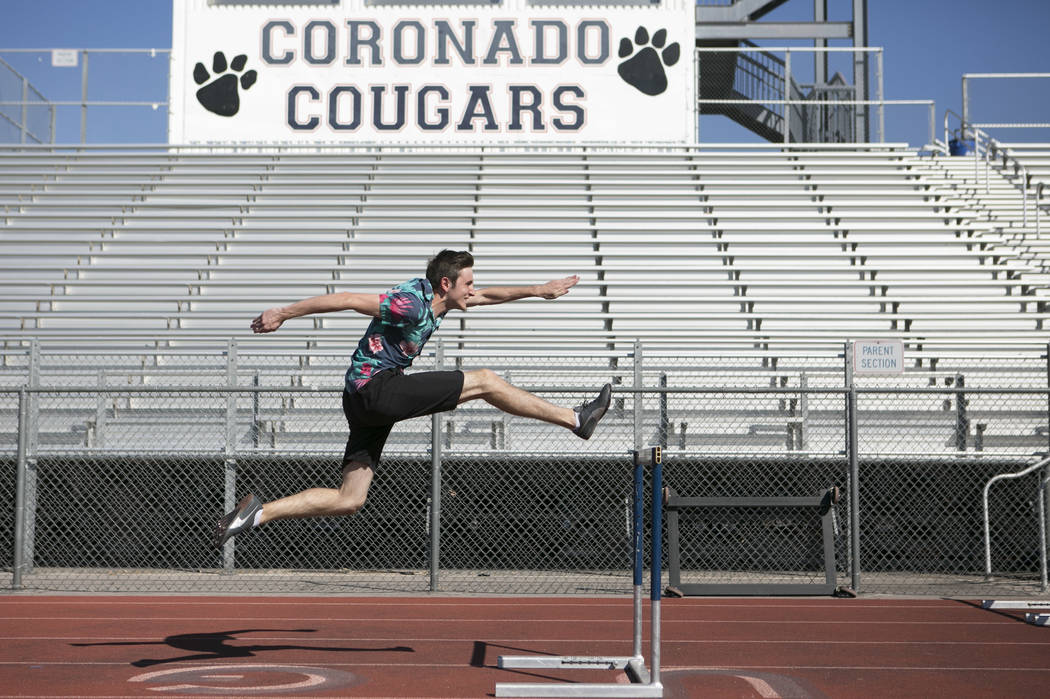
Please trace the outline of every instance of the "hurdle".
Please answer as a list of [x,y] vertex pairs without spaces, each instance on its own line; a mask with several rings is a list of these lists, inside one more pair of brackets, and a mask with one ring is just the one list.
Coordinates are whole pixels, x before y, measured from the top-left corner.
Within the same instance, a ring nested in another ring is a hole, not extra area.
[[1050,599],[1046,600],[982,600],[981,608],[992,610],[1026,610],[1025,621],[1030,624],[1038,626],[1050,626]]
[[629,683],[496,683],[495,693],[496,697],[663,697],[663,687],[660,680],[660,631],[662,504],[662,456],[660,447],[651,447],[649,453],[652,477],[651,531],[652,535],[650,576],[651,618],[650,652],[651,668],[647,670],[642,652],[643,516],[643,467],[641,451],[633,451],[634,500],[633,507],[633,655],[629,657],[574,656],[499,656],[498,668],[591,669],[624,670]]

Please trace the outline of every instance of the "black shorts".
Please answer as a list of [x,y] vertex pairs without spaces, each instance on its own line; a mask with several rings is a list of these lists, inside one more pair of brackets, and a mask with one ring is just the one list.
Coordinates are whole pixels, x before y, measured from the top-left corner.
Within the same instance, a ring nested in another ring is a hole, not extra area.
[[405,374],[395,368],[378,372],[362,389],[352,393],[343,392],[343,410],[349,425],[350,433],[343,460],[344,467],[351,462],[366,464],[374,468],[378,463],[385,443],[392,427],[396,422],[430,414],[452,410],[457,406],[465,377],[461,371],[434,371]]

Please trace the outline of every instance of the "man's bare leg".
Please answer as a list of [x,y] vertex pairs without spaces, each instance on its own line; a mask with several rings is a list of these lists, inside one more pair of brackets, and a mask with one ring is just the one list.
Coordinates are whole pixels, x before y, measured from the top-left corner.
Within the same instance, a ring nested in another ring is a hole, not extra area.
[[344,467],[342,483],[340,489],[313,488],[264,504],[259,521],[260,525],[276,519],[351,515],[357,513],[364,505],[374,473],[372,468],[365,464],[351,462]]
[[485,369],[464,372],[464,383],[458,403],[476,399],[482,399],[502,411],[519,416],[537,419],[553,424],[572,429],[576,426],[575,412],[571,409],[554,405],[533,394],[509,384],[493,371]]

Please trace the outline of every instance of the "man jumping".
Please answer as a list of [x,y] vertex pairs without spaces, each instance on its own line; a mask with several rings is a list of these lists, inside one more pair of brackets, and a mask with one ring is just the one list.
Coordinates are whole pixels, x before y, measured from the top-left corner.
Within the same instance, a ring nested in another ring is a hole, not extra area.
[[220,548],[231,536],[276,519],[350,515],[362,509],[383,448],[393,425],[402,420],[453,409],[461,403],[479,398],[507,413],[560,425],[588,440],[610,404],[612,386],[605,384],[596,399],[573,409],[559,407],[510,384],[490,370],[405,372],[449,310],[504,303],[530,297],[555,299],[566,294],[579,280],[576,275],[534,286],[474,288],[472,254],[464,251],[443,250],[428,262],[425,278],[410,279],[384,294],[336,293],[306,299],[287,306],[268,309],[250,323],[254,333],[274,332],[288,319],[318,313],[352,310],[373,318],[357,347],[346,375],[342,404],[350,432],[342,464],[342,483],[339,489],[313,488],[264,504],[253,494],[242,499],[234,510],[220,519],[214,532],[213,544]]

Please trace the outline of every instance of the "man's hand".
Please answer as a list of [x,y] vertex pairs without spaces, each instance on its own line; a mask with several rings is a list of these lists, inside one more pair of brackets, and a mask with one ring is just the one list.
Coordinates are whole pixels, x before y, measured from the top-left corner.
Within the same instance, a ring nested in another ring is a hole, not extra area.
[[575,275],[561,279],[550,281],[536,288],[536,295],[545,299],[555,299],[568,293],[569,290],[579,282],[579,276]]
[[251,323],[251,328],[254,333],[267,333],[275,331],[281,326],[285,318],[280,307],[276,307],[265,311],[254,319]]

